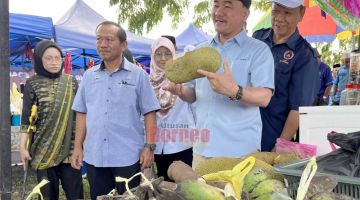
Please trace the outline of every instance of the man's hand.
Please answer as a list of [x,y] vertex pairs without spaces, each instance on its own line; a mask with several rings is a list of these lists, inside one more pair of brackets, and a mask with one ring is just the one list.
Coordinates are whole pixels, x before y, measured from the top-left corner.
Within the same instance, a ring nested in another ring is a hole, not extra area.
[[166,85],[162,87],[162,89],[170,92],[175,95],[181,96],[182,94],[182,86],[183,88],[182,84],[178,84],[171,82]]
[[154,152],[149,149],[151,148],[146,147],[145,146],[141,152],[140,157],[141,170],[142,169],[143,171],[143,169],[151,167],[154,161]]
[[21,149],[20,152],[20,157],[23,164],[24,171],[25,170],[26,170],[28,166],[26,165],[28,165],[28,161],[32,159],[30,155],[28,150],[24,149]]
[[210,83],[213,90],[214,91],[220,94],[222,94],[226,96],[232,96],[236,94],[238,90],[238,88],[237,84],[233,78],[230,69],[229,69],[227,60],[225,59],[223,64],[224,70],[224,72],[220,74],[214,73],[199,69],[196,71],[200,74],[206,76]]
[[75,169],[81,170],[80,169],[82,165],[83,159],[83,152],[82,148],[74,148],[74,150],[71,157],[71,166]]
[[181,84],[177,84],[171,82],[166,85],[162,87],[162,89],[170,92],[175,95],[179,96],[182,100],[188,102],[188,103],[192,103],[196,101],[196,96],[194,88],[186,87],[188,86],[184,86]]

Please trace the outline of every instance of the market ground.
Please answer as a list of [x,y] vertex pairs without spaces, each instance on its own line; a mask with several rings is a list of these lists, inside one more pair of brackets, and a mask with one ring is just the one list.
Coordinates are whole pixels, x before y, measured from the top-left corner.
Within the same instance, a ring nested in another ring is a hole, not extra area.
[[[23,168],[22,166],[13,166],[12,169],[12,199],[15,200],[21,200],[22,189],[23,183],[23,177],[24,173]],[[26,195],[29,195],[31,191],[37,184],[35,171],[33,170],[29,170],[28,175],[26,187]],[[84,199],[90,199],[89,188],[89,186],[86,178],[83,179],[84,187]],[[66,199],[66,197],[62,189],[60,189],[60,195],[59,199]],[[34,198],[32,199],[36,199],[38,198]]]

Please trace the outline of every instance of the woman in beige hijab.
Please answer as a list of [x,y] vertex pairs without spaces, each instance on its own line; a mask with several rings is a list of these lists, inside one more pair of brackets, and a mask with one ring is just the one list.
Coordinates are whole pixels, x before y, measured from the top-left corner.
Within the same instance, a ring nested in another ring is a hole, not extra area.
[[195,129],[195,122],[192,105],[181,100],[178,96],[174,95],[169,92],[162,89],[169,81],[165,76],[165,68],[166,62],[175,58],[175,47],[169,39],[162,37],[154,42],[151,49],[150,80],[161,107],[161,109],[157,114],[157,125],[158,129],[156,138],[157,144],[155,152],[155,163],[156,161],[159,176],[163,176],[168,182],[167,170],[169,166],[173,161],[180,160],[186,163],[190,166],[192,165],[192,148],[191,133],[193,133]]

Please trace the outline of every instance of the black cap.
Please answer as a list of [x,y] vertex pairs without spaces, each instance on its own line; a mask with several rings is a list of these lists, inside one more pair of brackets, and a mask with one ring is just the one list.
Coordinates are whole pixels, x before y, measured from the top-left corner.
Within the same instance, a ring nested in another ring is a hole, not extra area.
[[240,0],[243,4],[245,7],[249,9],[251,5],[251,0]]

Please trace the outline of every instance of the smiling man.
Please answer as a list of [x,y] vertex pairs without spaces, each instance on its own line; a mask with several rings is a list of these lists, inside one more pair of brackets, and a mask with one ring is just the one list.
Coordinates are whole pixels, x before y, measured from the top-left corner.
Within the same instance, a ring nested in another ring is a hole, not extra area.
[[[161,108],[152,89],[146,72],[127,60],[123,54],[128,45],[125,31],[119,24],[109,21],[103,21],[96,29],[96,48],[102,60],[101,64],[90,69],[85,72],[73,104],[72,109],[76,111],[76,132],[71,164],[73,168],[80,169],[83,159],[86,163],[87,175],[90,187],[91,200],[95,200],[97,196],[108,194],[114,187],[120,195],[126,191],[124,183],[116,183],[115,177],[129,178],[143,169],[153,165],[155,146],[154,141],[156,126],[156,111]],[[129,188],[136,187],[140,182],[140,176],[129,182]],[[144,124],[140,117],[144,115]]]
[[171,84],[166,88],[176,94],[182,99],[189,102],[197,101],[196,108],[196,126],[198,130],[209,129],[209,142],[200,144],[194,144],[193,150],[194,154],[193,169],[201,161],[210,157],[240,157],[260,149],[262,126],[259,107],[266,107],[270,100],[274,87],[274,62],[269,48],[262,42],[247,36],[246,30],[242,29],[250,13],[249,9],[251,4],[251,0],[215,0],[212,9],[212,19],[217,35],[211,40],[200,46],[209,46],[215,48],[221,55],[224,62],[220,69],[215,73],[208,72],[201,70],[197,72],[207,77],[197,79],[187,86]]
[[274,150],[276,139],[280,137],[289,140],[293,138],[299,127],[299,115],[298,108],[301,106],[308,106],[312,105],[319,87],[319,66],[313,50],[311,46],[299,33],[297,26],[304,16],[305,9],[303,0],[270,0],[272,4],[271,18],[272,28],[262,29],[254,33],[253,37],[265,42],[271,49],[275,63],[275,92],[267,108],[261,108],[261,116],[263,125],[262,138],[262,151],[270,151]]

